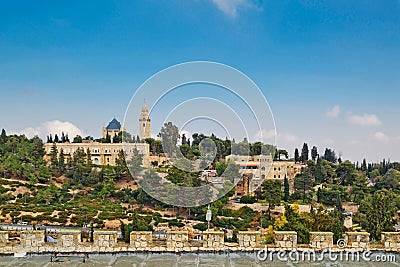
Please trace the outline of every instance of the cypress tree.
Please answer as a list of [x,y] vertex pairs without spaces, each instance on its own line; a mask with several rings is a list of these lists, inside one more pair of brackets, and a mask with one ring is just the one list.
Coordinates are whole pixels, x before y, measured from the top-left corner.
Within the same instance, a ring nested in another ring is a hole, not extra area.
[[294,154],[295,159],[295,163],[299,162],[300,161],[300,157],[298,148],[296,148]]
[[289,182],[285,174],[284,181],[284,200],[286,203],[289,199],[290,195],[290,189]]

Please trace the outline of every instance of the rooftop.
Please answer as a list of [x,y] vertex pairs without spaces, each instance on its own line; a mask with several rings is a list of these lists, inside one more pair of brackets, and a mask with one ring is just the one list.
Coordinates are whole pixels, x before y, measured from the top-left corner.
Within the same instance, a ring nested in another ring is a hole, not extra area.
[[108,130],[120,130],[121,128],[121,123],[115,118],[110,122],[109,122],[108,126],[105,128]]

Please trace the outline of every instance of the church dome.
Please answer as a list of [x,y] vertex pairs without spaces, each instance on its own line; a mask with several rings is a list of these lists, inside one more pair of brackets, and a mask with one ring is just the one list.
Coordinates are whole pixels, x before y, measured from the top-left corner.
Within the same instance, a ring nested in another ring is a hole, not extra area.
[[115,118],[110,122],[109,122],[108,126],[105,128],[108,130],[120,130],[121,128],[121,123],[117,120]]

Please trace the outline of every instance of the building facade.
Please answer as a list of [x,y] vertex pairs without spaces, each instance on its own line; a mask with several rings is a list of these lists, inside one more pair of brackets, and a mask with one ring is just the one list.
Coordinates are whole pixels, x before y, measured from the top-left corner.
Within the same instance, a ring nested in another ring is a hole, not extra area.
[[[226,157],[226,161],[232,161],[240,166],[240,173],[242,177],[246,177],[247,182],[241,181],[238,184],[240,188],[237,188],[238,192],[242,192],[242,195],[247,195],[251,192],[254,192],[257,188],[261,186],[262,182],[266,179],[275,179],[283,181],[286,176],[289,180],[289,183],[293,183],[292,179],[293,180],[297,174],[301,173],[301,171],[304,166],[303,164],[292,161],[273,161],[272,155],[245,156],[239,155],[230,155]],[[248,185],[248,190],[243,190],[242,185]]]
[[[73,157],[74,153],[79,149],[83,149],[86,153],[89,151],[91,155],[91,160],[93,164],[100,165],[106,165],[115,166],[120,151],[124,150],[127,155],[127,157],[134,152],[134,149],[137,149],[139,153],[143,155],[143,162],[142,166],[149,167],[149,145],[146,143],[131,143],[127,144],[117,143],[103,143],[92,141],[85,141],[82,143],[56,143],[58,155],[62,149],[66,159],[66,161],[68,157]],[[50,161],[52,147],[53,145],[52,143],[48,143],[44,145],[46,154],[45,155],[45,160]]]
[[[125,131],[125,127],[115,118],[106,126],[103,126],[102,133],[104,140],[109,136],[111,141],[108,143],[97,142],[92,140],[83,140],[82,143],[72,143],[68,142],[60,143],[54,143],[56,145],[58,155],[62,150],[67,161],[67,157],[73,157],[74,153],[79,149],[83,149],[86,153],[90,152],[92,163],[98,165],[107,165],[114,166],[121,150],[124,150],[127,159],[134,153],[135,149],[141,154],[143,155],[143,161],[142,166],[149,167],[150,165],[149,157],[150,153],[149,145],[145,142],[129,143],[113,143],[113,138],[120,133]],[[150,119],[146,104],[143,104],[139,120],[140,138],[142,140],[151,136],[150,127]],[[52,146],[53,148],[53,143],[46,143],[44,146],[45,152],[45,160],[50,161]]]

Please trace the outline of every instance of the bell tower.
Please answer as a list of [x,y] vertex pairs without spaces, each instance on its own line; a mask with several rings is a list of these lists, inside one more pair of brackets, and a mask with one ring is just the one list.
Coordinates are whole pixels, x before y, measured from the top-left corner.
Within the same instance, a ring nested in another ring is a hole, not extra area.
[[143,103],[140,115],[139,122],[139,130],[140,128],[139,136],[140,140],[143,140],[151,137],[150,124],[150,118],[149,113],[147,108],[146,103]]

